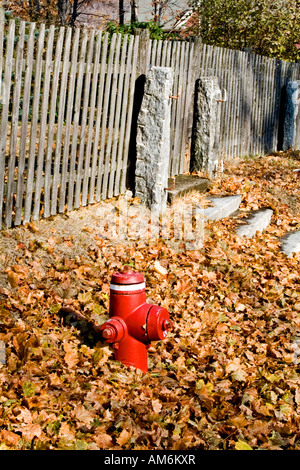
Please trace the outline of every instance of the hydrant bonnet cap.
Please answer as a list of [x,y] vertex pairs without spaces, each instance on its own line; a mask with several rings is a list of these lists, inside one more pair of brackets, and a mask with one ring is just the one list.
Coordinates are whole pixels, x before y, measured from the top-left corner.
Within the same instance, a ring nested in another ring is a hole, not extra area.
[[125,272],[118,272],[113,274],[111,279],[111,283],[114,284],[127,284],[127,285],[143,283],[144,281],[144,277],[142,273],[131,271],[127,271]]

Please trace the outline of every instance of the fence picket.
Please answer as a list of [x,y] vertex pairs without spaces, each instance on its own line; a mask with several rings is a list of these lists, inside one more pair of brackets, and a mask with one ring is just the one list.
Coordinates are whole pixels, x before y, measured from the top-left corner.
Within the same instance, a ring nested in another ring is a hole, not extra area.
[[113,163],[111,157],[111,150],[114,127],[115,113],[115,108],[117,87],[117,83],[119,68],[119,60],[121,41],[121,37],[122,36],[118,35],[116,46],[115,54],[113,71],[111,87],[111,94],[109,112],[109,117],[107,133],[108,133],[105,154],[105,163],[104,167],[103,180],[101,190],[103,199],[107,197],[107,187],[109,175]]
[[44,50],[45,26],[43,23],[39,32],[35,71],[35,82],[33,98],[32,115],[29,156],[28,159],[28,170],[25,203],[25,209],[23,222],[26,223],[30,221],[32,208],[32,203],[34,188],[34,177],[36,158],[37,130],[38,131],[39,108],[40,104],[40,93],[42,73],[42,58]]
[[101,197],[102,180],[103,170],[104,170],[103,163],[104,158],[105,142],[107,126],[107,120],[111,82],[112,77],[113,61],[115,51],[116,37],[116,33],[112,37],[111,41],[109,54],[106,75],[104,97],[104,102],[102,114],[102,123],[100,145],[100,154],[99,158],[97,179],[96,192],[96,196],[95,198],[96,202],[100,201]]
[[62,68],[61,81],[60,85],[59,106],[57,126],[56,137],[55,157],[54,164],[54,168],[52,184],[51,203],[51,215],[55,215],[57,212],[57,202],[58,188],[60,180],[61,152],[62,143],[63,127],[64,118],[65,110],[65,106],[67,87],[69,68],[69,59],[71,43],[72,32],[71,28],[67,28],[65,44],[64,45],[64,54]]
[[11,120],[11,125],[10,146],[8,166],[7,185],[6,197],[5,220],[6,227],[10,227],[12,222],[13,199],[14,191],[15,168],[17,147],[17,137],[19,125],[18,126],[19,116],[20,99],[22,76],[22,70],[23,56],[25,32],[25,22],[21,22],[17,47],[16,59],[14,88],[13,99],[13,106]]
[[33,22],[30,26],[30,30],[27,45],[26,71],[25,75],[23,97],[22,115],[21,126],[20,149],[18,168],[17,190],[16,199],[15,218],[14,222],[16,225],[20,225],[22,220],[23,196],[25,183],[24,178],[26,155],[27,142],[28,124],[29,119],[30,93],[32,79],[33,61],[34,43],[35,25]]
[[[98,93],[97,107],[95,127],[95,136],[93,144],[92,166],[91,173],[91,181],[89,195],[89,203],[93,203],[95,200],[95,192],[97,173],[96,175],[99,150],[100,131],[102,112],[102,106],[104,95],[103,91],[104,91],[105,74],[106,66],[106,61],[108,45],[108,33],[105,33],[104,40],[102,46],[101,62],[99,78]],[[98,179],[99,177],[99,170],[98,172]]]
[[48,132],[48,136],[47,147],[45,151],[45,166],[44,189],[44,217],[50,217],[50,207],[51,201],[50,197],[52,173],[52,157],[53,151],[54,131],[58,89],[59,84],[60,64],[62,54],[63,44],[65,32],[65,28],[61,27],[59,33],[56,46],[55,55],[53,66],[53,76],[51,94],[50,108],[49,113]]
[[33,220],[38,220],[39,216],[40,208],[40,203],[42,183],[42,178],[44,162],[44,157],[45,141],[46,129],[48,113],[48,105],[50,89],[50,77],[52,69],[52,55],[54,39],[54,26],[52,25],[50,29],[47,45],[47,49],[45,65],[44,76],[43,100],[42,104],[40,126],[40,134],[36,175],[35,196],[33,214]]
[[[127,108],[127,99],[129,90],[131,69],[132,63],[132,58],[134,43],[134,36],[131,35],[128,48],[127,59],[125,74],[124,89],[122,107],[121,122],[119,140],[118,148],[117,163],[115,179],[114,188],[114,195],[117,196],[120,192],[120,179],[122,166],[123,148],[124,141],[126,120]],[[136,39],[135,44],[139,43]]]
[[136,72],[138,53],[138,47],[139,43],[138,36],[135,40],[133,55],[132,60],[132,66],[130,76],[130,81],[128,101],[127,116],[126,129],[125,133],[123,165],[121,180],[120,189],[120,193],[123,194],[126,188],[126,183],[127,165],[128,159],[129,147],[131,128],[132,116],[134,97],[134,93],[135,89],[134,86],[136,78]]
[[124,73],[125,59],[127,51],[127,35],[125,35],[123,41],[122,53],[120,61],[120,67],[118,80],[117,91],[117,99],[115,117],[115,124],[113,140],[112,146],[111,161],[110,173],[109,178],[109,183],[107,197],[110,199],[113,195],[114,182],[117,164],[117,159],[116,161],[117,153],[117,146],[119,138],[119,129],[121,109],[121,104],[124,80]]
[[9,115],[10,95],[11,84],[12,66],[12,62],[14,50],[15,23],[12,19],[9,24],[9,29],[7,37],[7,44],[5,56],[4,81],[4,86],[2,104],[2,109],[0,131],[0,219],[2,222],[3,208],[4,184],[4,178],[6,167],[6,147],[8,131],[8,119]]
[[68,168],[69,152],[71,136],[71,123],[73,111],[75,85],[77,64],[80,30],[76,28],[73,40],[73,44],[71,58],[71,66],[69,75],[67,105],[65,123],[65,130],[61,174],[60,190],[58,211],[61,213],[64,211],[66,196],[67,174]]
[[90,174],[91,170],[90,165],[91,155],[91,151],[93,136],[94,121],[96,100],[97,85],[98,81],[99,65],[101,46],[102,33],[100,32],[97,36],[96,41],[94,62],[92,83],[89,114],[89,122],[87,139],[87,143],[85,155],[85,167],[83,180],[82,197],[81,205],[84,206],[87,204],[87,199],[88,187],[90,180]]
[[88,55],[87,59],[85,75],[84,94],[82,112],[81,118],[80,141],[80,146],[79,151],[77,173],[76,177],[75,200],[74,205],[75,209],[80,207],[80,201],[82,186],[82,173],[84,166],[84,152],[86,141],[86,133],[88,112],[88,108],[90,100],[90,93],[92,66],[92,61],[94,49],[94,43],[95,35],[93,31],[89,39]]
[[82,40],[81,44],[80,55],[79,59],[77,80],[73,122],[72,143],[71,147],[70,162],[69,180],[68,191],[67,209],[68,211],[72,210],[73,206],[74,191],[74,187],[76,175],[76,164],[79,126],[79,122],[81,107],[82,92],[84,72],[86,54],[88,38],[88,34],[87,31],[84,31]]

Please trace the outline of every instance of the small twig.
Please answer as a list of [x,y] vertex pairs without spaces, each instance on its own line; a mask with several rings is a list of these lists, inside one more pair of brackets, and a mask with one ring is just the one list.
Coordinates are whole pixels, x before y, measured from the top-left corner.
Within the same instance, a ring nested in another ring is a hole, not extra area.
[[180,96],[181,94],[181,88],[179,88],[179,91],[177,96],[174,96],[170,95],[169,98],[177,100]]

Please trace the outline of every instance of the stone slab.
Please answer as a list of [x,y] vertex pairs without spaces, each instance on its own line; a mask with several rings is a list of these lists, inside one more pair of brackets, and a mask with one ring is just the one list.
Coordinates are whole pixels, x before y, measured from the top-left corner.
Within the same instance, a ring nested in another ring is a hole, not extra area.
[[298,230],[299,231],[290,232],[285,235],[281,238],[282,246],[281,244],[281,249],[288,257],[292,257],[294,253],[299,253],[300,251],[300,231]]
[[262,232],[270,223],[273,212],[273,209],[266,208],[268,209],[263,209],[252,212],[246,220],[246,224],[240,225],[236,230],[237,235],[246,237],[251,238],[255,236],[257,232]]
[[[185,196],[184,195],[191,191],[197,191],[202,193],[208,188],[210,181],[209,179],[199,177],[195,175],[179,175],[175,177],[175,190],[168,190],[168,200],[171,204],[177,197]],[[169,177],[168,184],[168,188],[172,187],[173,183],[173,179]]]
[[209,199],[213,206],[206,208],[197,208],[195,212],[202,215],[209,220],[219,220],[228,217],[238,210],[241,202],[241,195],[232,195],[234,196],[216,197],[210,197]]

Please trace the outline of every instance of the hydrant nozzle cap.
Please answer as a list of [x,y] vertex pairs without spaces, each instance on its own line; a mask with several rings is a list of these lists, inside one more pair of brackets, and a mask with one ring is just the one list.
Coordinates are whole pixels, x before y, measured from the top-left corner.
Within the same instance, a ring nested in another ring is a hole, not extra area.
[[172,325],[167,309],[156,306],[153,305],[150,310],[148,315],[147,322],[147,335],[150,341],[164,340],[167,335],[169,329],[171,329]]
[[125,335],[127,331],[127,327],[125,323],[122,318],[118,317],[114,317],[113,319],[110,319],[103,324],[100,328],[100,332],[104,340],[111,343],[112,342],[118,342],[122,340],[122,339]]

